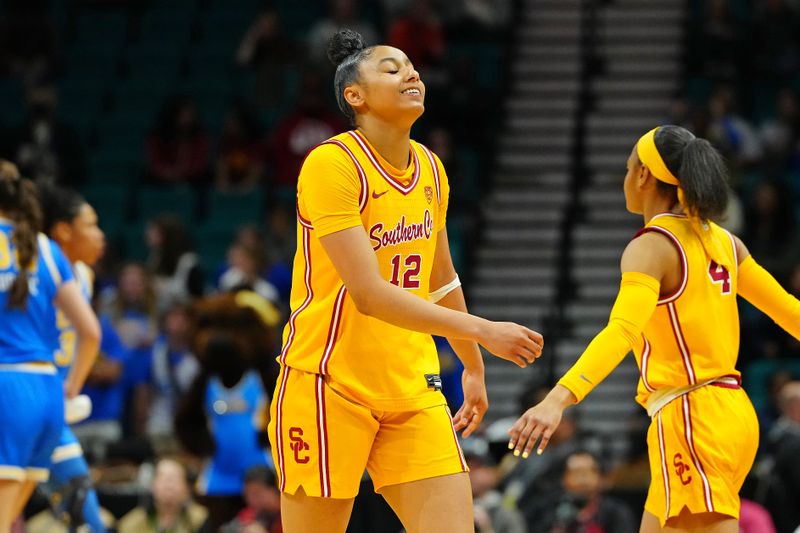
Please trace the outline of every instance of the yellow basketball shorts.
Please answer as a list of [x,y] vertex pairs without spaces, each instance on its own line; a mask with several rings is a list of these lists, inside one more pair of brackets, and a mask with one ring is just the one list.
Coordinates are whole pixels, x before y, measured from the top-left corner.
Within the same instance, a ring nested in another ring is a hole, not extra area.
[[386,486],[468,471],[447,406],[441,405],[410,412],[376,411],[353,401],[330,388],[323,376],[283,366],[272,401],[268,431],[280,491],[293,494],[301,487],[308,496],[339,498],[355,498],[365,469],[370,473],[376,493]]
[[652,420],[647,436],[651,474],[651,483],[644,509],[658,517],[663,528],[669,518],[679,515],[685,506],[692,513],[716,512],[739,519],[740,506],[739,491],[754,461],[759,441],[759,428],[755,411],[744,390],[736,385],[716,384],[702,387],[677,398],[663,408]]

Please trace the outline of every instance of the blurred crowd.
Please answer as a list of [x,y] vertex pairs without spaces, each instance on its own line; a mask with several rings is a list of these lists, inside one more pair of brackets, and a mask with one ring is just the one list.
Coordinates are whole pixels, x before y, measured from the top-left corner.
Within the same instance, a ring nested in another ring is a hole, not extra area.
[[[174,92],[161,102],[140,139],[130,139],[141,146],[132,181],[124,183],[115,172],[98,175],[93,161],[110,148],[101,128],[91,127],[83,132],[61,92],[77,63],[64,58],[63,45],[75,47],[71,29],[84,13],[126,13],[128,38],[136,45],[137,23],[152,9],[171,8],[166,2],[7,0],[0,15],[0,83],[21,89],[21,113],[0,115],[0,152],[38,183],[54,183],[84,191],[91,202],[111,187],[121,189],[123,205],[95,205],[108,239],[107,253],[96,269],[94,304],[102,325],[103,349],[84,390],[95,406],[90,418],[74,427],[89,462],[108,523],[122,533],[153,531],[215,531],[257,533],[281,531],[275,475],[264,431],[269,391],[247,371],[228,384],[222,372],[218,381],[203,378],[208,371],[194,353],[195,304],[210,295],[250,290],[280,314],[273,327],[271,353],[278,354],[280,330],[288,317],[292,262],[295,250],[294,193],[298,170],[308,149],[349,127],[334,105],[331,66],[326,56],[327,41],[342,26],[358,30],[368,43],[388,43],[406,51],[427,85],[426,111],[415,136],[439,155],[448,170],[454,192],[449,217],[454,245],[461,249],[462,278],[467,276],[467,241],[461,237],[476,221],[478,199],[491,152],[493,125],[500,123],[492,98],[500,92],[501,80],[481,74],[466,47],[502,43],[511,19],[512,2],[401,0],[374,2],[335,0],[314,2],[322,15],[302,32],[288,32],[283,23],[287,2],[241,2],[257,8],[228,54],[231,71],[252,81],[234,92],[218,125],[207,120],[204,107],[191,92]],[[204,236],[194,225],[205,217],[210,195],[264,196],[256,218],[244,224],[232,220],[223,256],[211,261],[201,253]],[[188,400],[204,405],[213,446],[187,446],[174,420]],[[142,200],[134,207],[139,189],[146,187],[174,190],[189,186],[195,206],[175,205],[158,214]],[[59,506],[42,490],[27,509],[29,532],[66,530],[56,522]],[[397,526],[386,505],[368,493],[353,515],[354,531],[373,531],[380,520]],[[445,341],[440,339],[443,373],[454,406],[460,402],[460,364]],[[100,92],[99,114],[117,112],[125,103]],[[122,54],[115,75],[125,83],[127,54]],[[226,440],[218,428],[241,418]],[[213,0],[198,0],[196,9],[214,9]],[[253,442],[253,454],[244,453],[241,442]],[[130,234],[134,227],[135,246],[119,237]],[[223,456],[234,457],[239,463],[232,467]]]
[[[278,1],[260,4],[226,56],[232,69],[253,79],[228,102],[221,122],[212,125],[191,92],[171,94],[159,104],[142,139],[134,186],[190,186],[201,200],[212,192],[237,195],[267,190],[258,219],[234,229],[221,259],[209,262],[198,249],[193,219],[164,213],[141,220],[139,261],[111,235],[108,254],[98,268],[95,304],[103,329],[103,350],[85,388],[96,406],[89,420],[74,428],[92,465],[101,501],[119,531],[210,531],[208,515],[225,516],[223,532],[280,532],[278,496],[269,453],[253,459],[221,492],[210,492],[203,459],[183,449],[173,436],[173,416],[202,370],[193,355],[190,331],[192,303],[209,294],[251,289],[286,318],[295,244],[294,185],[304,154],[317,143],[349,127],[335,108],[326,43],[339,27],[358,30],[369,43],[384,42],[405,50],[427,84],[426,112],[414,135],[441,156],[453,186],[450,219],[461,279],[467,278],[472,239],[457,238],[476,227],[498,123],[505,47],[498,56],[480,56],[486,43],[507,43],[515,3],[511,0],[334,0],[313,2],[323,15],[301,32],[287,30]],[[677,97],[667,119],[711,140],[731,162],[733,197],[726,225],[742,237],[755,257],[794,294],[800,297],[800,9],[789,0],[694,0],[687,43],[685,91]],[[611,455],[605,437],[585,433],[575,414],[563,421],[544,455],[521,461],[506,452],[508,420],[499,420],[463,443],[473,487],[476,528],[482,533],[636,531],[650,476],[644,437],[650,420],[643,414],[630,419],[628,456],[622,460]],[[98,184],[89,164],[102,142],[96,130],[80,136],[65,115],[57,83],[70,67],[59,51],[65,36],[55,29],[53,4],[67,21],[82,10],[123,9],[134,20],[159,2],[100,0],[61,3],[44,0],[4,0],[0,28],[0,79],[13,80],[24,90],[25,109],[16,120],[0,115],[0,152],[38,182],[56,182],[84,190]],[[793,532],[800,522],[794,498],[800,491],[800,345],[755,310],[742,303],[742,345],[740,363],[745,386],[760,415],[762,438],[758,461],[743,492],[742,530],[746,532]],[[365,481],[352,523],[352,531],[399,531],[400,526]],[[29,509],[29,531],[58,531],[43,495]],[[446,390],[458,390],[460,366],[446,342],[438,339]],[[546,388],[536,383],[520,401],[520,413],[536,402]],[[267,402],[265,391],[253,386],[247,413]],[[99,212],[129,211],[129,205],[95,205]],[[251,438],[261,438],[264,428],[254,422]],[[456,408],[460,399],[455,391],[447,400]],[[201,10],[215,0],[197,0]]]

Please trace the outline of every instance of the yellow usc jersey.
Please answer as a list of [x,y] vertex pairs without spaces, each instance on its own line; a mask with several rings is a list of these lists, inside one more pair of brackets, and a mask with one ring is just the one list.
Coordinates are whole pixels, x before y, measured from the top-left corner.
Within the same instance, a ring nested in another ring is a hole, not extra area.
[[[687,218],[680,215],[663,214],[655,216],[640,232],[658,232],[668,237],[678,250],[682,264],[682,282],[674,293],[660,296],[657,307],[633,350],[640,369],[640,379],[637,392],[637,402],[644,406],[652,393],[660,389],[694,386],[722,377],[733,377],[739,380],[740,374],[735,368],[738,356],[740,331],[736,298],[738,273],[731,272],[708,257],[699,238],[693,231]],[[724,261],[738,269],[735,244],[731,234],[714,223],[709,222],[714,239],[720,239],[728,256]]]
[[443,397],[432,384],[439,368],[436,348],[430,335],[404,329],[358,312],[337,272],[319,241],[320,237],[362,225],[374,250],[384,279],[422,298],[427,299],[438,234],[445,226],[449,189],[446,174],[439,159],[423,145],[411,141],[410,165],[404,170],[396,169],[383,159],[359,131],[348,131],[324,142],[309,153],[300,171],[297,190],[298,244],[293,267],[293,281],[290,301],[292,312],[284,333],[279,363],[302,371],[323,375],[333,389],[361,404],[377,410],[396,411],[417,410],[445,403]]

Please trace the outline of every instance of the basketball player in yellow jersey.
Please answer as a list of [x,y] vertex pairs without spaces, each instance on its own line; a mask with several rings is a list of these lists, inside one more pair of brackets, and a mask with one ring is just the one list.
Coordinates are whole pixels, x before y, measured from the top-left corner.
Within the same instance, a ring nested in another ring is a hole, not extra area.
[[[285,532],[344,532],[365,467],[369,471],[376,490],[387,500],[409,532],[473,532],[471,493],[466,468],[455,430],[465,428],[465,436],[476,429],[487,407],[483,364],[477,344],[523,368],[541,354],[542,336],[517,324],[492,322],[467,314],[462,290],[450,256],[445,225],[449,187],[441,161],[425,147],[410,140],[410,128],[424,110],[424,85],[403,51],[387,46],[365,47],[359,34],[345,29],[332,39],[328,55],[337,66],[334,85],[339,106],[357,128],[331,139],[308,153],[298,180],[298,242],[291,299],[292,314],[284,334],[280,374],[273,397],[269,430],[282,498],[282,521]],[[440,389],[438,359],[430,334],[447,336],[464,365],[464,403],[452,421]]]
[[526,459],[540,438],[537,454],[543,452],[566,407],[583,399],[633,349],[640,371],[637,399],[653,419],[647,436],[652,480],[641,525],[641,532],[671,531],[738,532],[739,502],[738,492],[754,460],[758,442],[758,423],[753,407],[742,388],[736,365],[739,345],[739,325],[736,300],[737,293],[771,317],[788,332],[800,340],[800,302],[783,290],[773,277],[757,264],[741,241],[711,221],[724,213],[727,200],[726,172],[723,160],[708,142],[677,126],[660,126],[641,137],[628,159],[624,190],[628,210],[644,217],[645,226],[627,246],[621,259],[622,281],[608,324],[543,401],[526,412],[511,428],[509,446]]

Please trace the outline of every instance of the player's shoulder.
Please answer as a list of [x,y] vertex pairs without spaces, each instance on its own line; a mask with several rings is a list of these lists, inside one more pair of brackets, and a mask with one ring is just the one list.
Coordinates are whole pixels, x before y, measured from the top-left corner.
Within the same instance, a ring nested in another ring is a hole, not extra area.
[[303,167],[320,164],[344,162],[352,162],[352,154],[356,153],[355,146],[350,135],[346,132],[325,140],[310,149],[303,160]]

